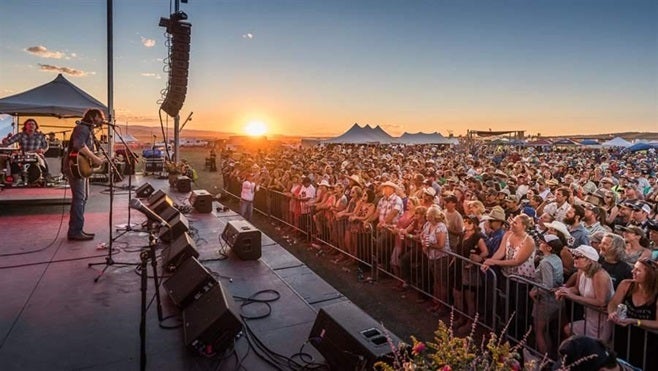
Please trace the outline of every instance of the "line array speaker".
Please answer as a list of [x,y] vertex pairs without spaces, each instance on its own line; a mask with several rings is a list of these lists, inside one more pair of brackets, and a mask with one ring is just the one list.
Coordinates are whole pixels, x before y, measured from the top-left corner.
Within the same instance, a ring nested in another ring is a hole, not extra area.
[[361,370],[372,369],[375,362],[382,360],[389,360],[392,355],[392,345],[387,341],[389,337],[396,349],[401,340],[394,335],[387,332],[371,317],[351,302],[342,302],[321,308],[317,316],[309,336],[309,341],[324,357],[332,369],[355,370]]
[[176,117],[182,107],[186,97],[188,77],[190,51],[191,31],[191,24],[177,19],[176,15],[172,13],[171,20],[167,25],[167,31],[172,35],[171,40],[168,87],[166,96],[161,105],[161,109],[171,116]]
[[206,292],[210,290],[213,286],[217,285],[217,281],[199,261],[193,255],[187,259],[177,268],[175,273],[163,283],[165,289],[173,303],[180,308],[186,307],[195,300],[199,298]]
[[242,329],[239,312],[231,295],[224,288],[220,281],[197,300],[192,302],[182,313],[184,342],[186,346],[193,350],[205,353],[214,352],[221,352],[229,348]]
[[260,258],[262,253],[261,238],[261,232],[248,222],[246,221],[229,221],[222,232],[221,237],[231,248],[240,259],[245,260],[256,260]]
[[185,261],[190,259],[191,257],[198,258],[199,254],[196,248],[194,240],[190,237],[188,233],[184,232],[168,246],[163,249],[162,256],[162,266],[164,271],[171,272],[176,271],[178,267],[182,265]]

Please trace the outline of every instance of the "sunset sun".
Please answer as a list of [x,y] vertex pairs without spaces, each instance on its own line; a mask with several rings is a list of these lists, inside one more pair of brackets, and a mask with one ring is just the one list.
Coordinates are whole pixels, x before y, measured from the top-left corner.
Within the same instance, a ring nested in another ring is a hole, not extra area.
[[267,133],[267,127],[265,123],[261,121],[252,121],[248,123],[247,124],[244,129],[246,133],[250,136],[261,136]]

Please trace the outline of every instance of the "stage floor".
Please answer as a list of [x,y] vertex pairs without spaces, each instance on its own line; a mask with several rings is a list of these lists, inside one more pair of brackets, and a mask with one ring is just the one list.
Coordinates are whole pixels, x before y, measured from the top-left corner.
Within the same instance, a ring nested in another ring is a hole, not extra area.
[[[141,232],[118,233],[115,228],[120,225],[141,223],[146,219],[140,212],[130,208],[125,180],[111,193],[107,186],[93,184],[87,208],[85,230],[96,233],[95,240],[80,242],[66,240],[69,205],[37,205],[14,203],[0,207],[0,320],[0,363],[2,370],[114,370],[137,369],[140,364],[140,277],[133,266],[110,265],[96,283],[107,257],[109,244],[113,249],[113,261],[139,263],[139,249],[148,244],[148,234]],[[262,290],[275,290],[281,297],[270,304],[272,313],[264,319],[246,321],[258,338],[272,350],[288,357],[302,350],[319,362],[324,361],[316,350],[306,342],[319,308],[348,300],[268,236],[262,235],[262,258],[254,261],[241,261],[231,252],[225,260],[218,260],[220,247],[219,236],[228,221],[243,219],[233,211],[217,212],[218,202],[214,201],[212,213],[204,214],[193,211],[187,215],[200,257],[206,267],[217,274],[224,287],[235,297],[249,297]],[[146,315],[146,357],[148,370],[237,369],[239,361],[246,370],[275,369],[258,357],[243,335],[235,341],[235,354],[223,360],[216,356],[208,358],[196,355],[184,347],[182,328],[164,329],[179,324],[179,313],[161,288],[164,317],[174,316],[159,324],[154,297],[153,280],[149,278],[147,297],[149,305]],[[189,194],[172,191],[165,180],[136,176],[132,183],[136,187],[147,181],[156,189],[163,189],[180,205],[188,204]],[[268,308],[263,304],[244,307],[241,312],[251,316],[264,313]],[[89,268],[88,263],[102,263]]]

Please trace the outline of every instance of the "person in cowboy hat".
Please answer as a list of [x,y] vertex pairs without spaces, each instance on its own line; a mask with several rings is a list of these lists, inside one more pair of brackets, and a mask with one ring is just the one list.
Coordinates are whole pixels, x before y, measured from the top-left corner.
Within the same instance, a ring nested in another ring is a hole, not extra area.
[[379,263],[385,266],[390,262],[390,258],[394,245],[394,238],[395,236],[389,227],[394,226],[403,212],[404,208],[402,199],[397,193],[399,186],[391,181],[386,181],[379,186],[382,196],[378,202],[375,214],[372,221],[377,220],[377,237],[375,243],[377,251],[377,258]]
[[485,240],[489,253],[490,258],[498,249],[505,233],[504,225],[507,223],[505,216],[505,211],[499,206],[494,206],[489,213],[482,216],[482,220],[487,222],[486,229],[488,233]]

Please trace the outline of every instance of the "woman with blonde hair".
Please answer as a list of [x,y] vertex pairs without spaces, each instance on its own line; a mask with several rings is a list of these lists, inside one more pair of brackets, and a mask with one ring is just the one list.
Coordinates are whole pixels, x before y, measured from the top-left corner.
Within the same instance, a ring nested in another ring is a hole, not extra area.
[[[416,207],[420,206],[420,202],[417,197],[411,195],[407,200],[404,212],[402,214],[395,225],[390,226],[389,228],[394,236],[394,247],[391,254],[390,263],[393,274],[397,277],[401,277],[400,262],[400,257],[403,251],[403,238],[406,232],[407,227],[412,223]],[[404,281],[400,281],[396,288],[399,289],[404,287]]]
[[611,326],[605,314],[598,311],[595,307],[606,307],[614,292],[611,276],[599,265],[599,255],[595,249],[588,245],[582,245],[574,249],[569,249],[573,256],[575,267],[577,268],[575,285],[570,287],[562,286],[555,293],[557,299],[567,298],[573,302],[586,306],[584,310],[584,319],[575,321],[567,325],[564,330],[569,335],[584,335],[600,339],[606,343],[610,340],[611,332]]
[[527,283],[509,276],[519,276],[529,280],[535,280],[534,258],[535,254],[535,242],[527,231],[534,226],[531,218],[523,213],[512,219],[509,231],[503,236],[500,246],[491,258],[485,260],[481,268],[484,272],[492,266],[499,266],[506,280],[500,280],[501,283],[506,283],[505,289],[508,295],[508,302],[511,308],[517,311],[509,326],[509,334],[520,340],[528,326],[527,312],[529,297],[529,287]]
[[448,311],[442,311],[443,303],[447,303],[448,297],[448,280],[449,276],[448,271],[449,256],[446,252],[450,252],[450,247],[445,215],[437,205],[429,207],[426,214],[426,222],[421,232],[421,245],[424,253],[430,261],[429,267],[433,277],[433,291],[436,301],[433,306],[429,308],[429,312],[439,313]]

